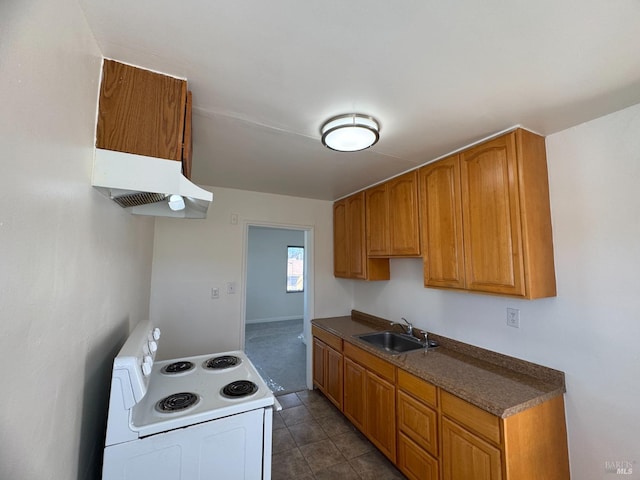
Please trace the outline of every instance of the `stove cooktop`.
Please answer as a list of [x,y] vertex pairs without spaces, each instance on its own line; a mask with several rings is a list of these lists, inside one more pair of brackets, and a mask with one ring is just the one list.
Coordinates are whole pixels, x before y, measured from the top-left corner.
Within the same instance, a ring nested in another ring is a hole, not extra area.
[[[138,431],[141,437],[171,430],[259,408],[268,407],[274,405],[274,396],[244,352],[240,351],[227,352],[156,362],[149,379],[149,388],[144,398],[133,407],[131,420],[132,428]],[[157,406],[167,398],[174,398],[168,403],[189,403],[188,407],[166,410],[160,410]],[[230,385],[237,385],[229,388],[233,392],[242,391],[242,396],[224,395],[223,390]],[[225,363],[221,368],[207,368],[207,363]],[[227,358],[221,361],[212,360],[221,357],[236,357],[236,361]]]

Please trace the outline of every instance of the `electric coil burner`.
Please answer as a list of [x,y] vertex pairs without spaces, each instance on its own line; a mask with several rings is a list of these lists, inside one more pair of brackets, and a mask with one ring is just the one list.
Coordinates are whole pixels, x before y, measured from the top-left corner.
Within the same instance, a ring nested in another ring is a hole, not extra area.
[[257,392],[258,386],[254,383],[250,381],[246,380],[239,380],[230,383],[224,387],[221,391],[222,395],[228,398],[239,398],[248,396],[252,395]]
[[134,329],[114,360],[103,466],[103,480],[209,480],[213,478],[228,480],[271,480],[271,470],[273,410],[279,407],[272,393],[244,352],[238,350],[160,361],[155,359],[160,331],[145,320]]
[[211,370],[220,370],[232,367],[240,364],[242,360],[238,357],[233,355],[225,355],[221,356],[215,357],[209,359],[203,363],[203,368]]
[[170,413],[179,412],[195,405],[199,400],[198,395],[190,392],[183,392],[179,393],[173,394],[159,401],[156,405],[155,409],[162,413]]
[[195,368],[195,364],[190,361],[176,361],[165,366],[161,369],[161,373],[168,375],[175,374],[185,373],[190,371]]

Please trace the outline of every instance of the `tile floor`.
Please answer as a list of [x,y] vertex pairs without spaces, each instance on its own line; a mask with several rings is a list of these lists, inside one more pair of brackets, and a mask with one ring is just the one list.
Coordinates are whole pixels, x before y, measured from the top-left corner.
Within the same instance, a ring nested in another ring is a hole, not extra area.
[[406,478],[318,391],[305,390],[278,396],[278,400],[284,409],[274,415],[272,470],[272,480],[321,480],[338,478],[342,480],[385,480]]

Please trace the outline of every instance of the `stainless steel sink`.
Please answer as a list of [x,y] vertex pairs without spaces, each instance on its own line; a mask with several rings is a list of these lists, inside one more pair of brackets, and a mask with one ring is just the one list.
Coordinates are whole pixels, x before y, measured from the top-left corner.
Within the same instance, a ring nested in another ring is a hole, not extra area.
[[365,342],[386,352],[393,355],[407,352],[423,348],[426,346],[416,338],[395,332],[389,331],[382,331],[380,332],[376,332],[358,335],[355,336]]

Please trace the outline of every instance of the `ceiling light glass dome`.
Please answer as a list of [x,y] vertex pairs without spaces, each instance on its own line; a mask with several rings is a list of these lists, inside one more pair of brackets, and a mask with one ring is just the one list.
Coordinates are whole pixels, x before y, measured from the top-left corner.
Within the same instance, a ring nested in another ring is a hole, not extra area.
[[353,114],[346,114],[334,117],[325,122],[321,128],[322,138],[322,143],[329,148],[337,151],[346,152],[351,152],[363,150],[372,146],[379,140],[379,123],[372,117],[355,113]]

